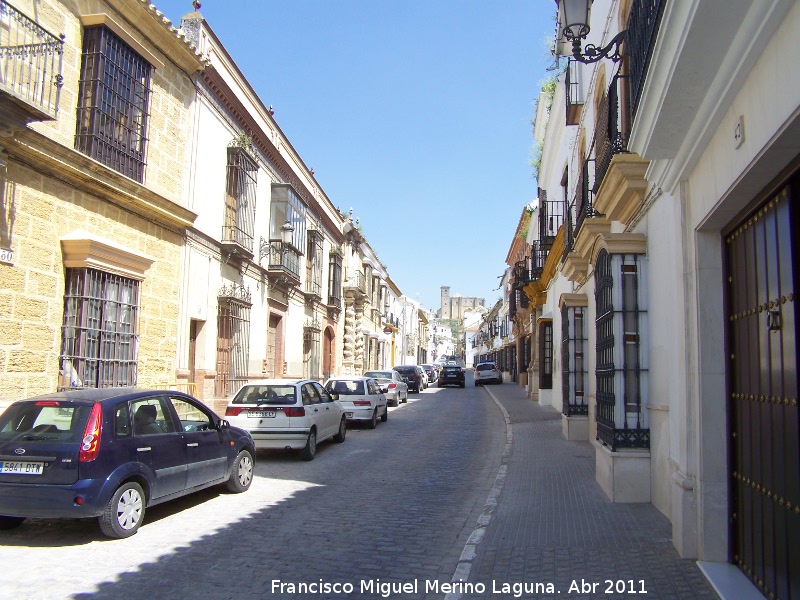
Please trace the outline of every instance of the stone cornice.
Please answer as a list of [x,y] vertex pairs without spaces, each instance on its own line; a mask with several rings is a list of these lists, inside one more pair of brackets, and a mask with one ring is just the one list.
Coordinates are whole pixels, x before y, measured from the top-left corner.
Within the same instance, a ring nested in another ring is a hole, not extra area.
[[19,133],[13,138],[3,138],[3,144],[9,157],[28,166],[34,170],[58,178],[82,192],[107,200],[148,220],[177,231],[182,231],[194,223],[198,214],[152,191],[143,185],[110,169],[76,150],[66,147],[43,135],[28,130]]
[[573,251],[569,253],[564,263],[562,271],[569,280],[578,283],[582,283],[587,279],[590,265],[594,263],[600,250],[604,248],[611,254],[645,254],[647,250],[647,239],[644,234],[632,233],[610,233],[610,223],[607,219],[600,217],[585,219],[575,241]]
[[151,266],[155,259],[127,248],[115,242],[84,231],[78,230],[62,238],[61,243],[63,255],[63,265],[68,268],[91,268],[113,273],[142,281],[145,277],[145,271]]
[[598,190],[593,207],[611,221],[619,221],[626,226],[642,202],[646,192],[647,184],[645,173],[649,165],[649,161],[644,160],[635,154],[627,154],[623,153],[614,155],[607,172]]
[[586,294],[562,293],[559,299],[559,308],[563,308],[564,306],[573,307],[588,307],[588,298]]

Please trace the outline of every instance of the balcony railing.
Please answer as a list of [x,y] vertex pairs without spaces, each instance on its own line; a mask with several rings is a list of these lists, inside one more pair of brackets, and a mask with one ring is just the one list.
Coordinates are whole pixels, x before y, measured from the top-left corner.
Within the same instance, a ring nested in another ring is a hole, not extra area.
[[629,55],[630,91],[630,97],[631,115],[635,116],[640,98],[654,44],[660,24],[666,0],[636,0],[632,4],[627,27],[627,51]]
[[277,241],[271,241],[269,248],[269,260],[267,269],[270,276],[283,277],[282,282],[296,284],[300,283],[300,254],[289,244]]
[[581,171],[579,175],[573,199],[569,206],[565,216],[565,232],[563,256],[566,259],[569,253],[573,248],[574,241],[584,221],[587,216],[594,216],[595,212],[593,206],[591,189],[589,183],[589,163],[594,159],[588,159],[583,162]]
[[56,118],[62,83],[62,61],[64,49],[64,36],[57,37],[49,33],[36,23],[4,0],[0,0],[0,91],[7,93],[14,99],[25,101],[21,104],[26,108],[24,118],[26,122]]
[[368,295],[367,294],[366,279],[363,273],[357,270],[347,281],[344,286],[345,290],[349,290],[354,291],[364,296]]
[[580,93],[580,87],[577,76],[578,74],[576,62],[569,58],[565,74],[566,126],[579,125],[584,99]]
[[620,153],[627,152],[627,143],[630,136],[631,115],[629,110],[630,106],[629,102],[620,102],[620,97],[625,97],[623,93],[628,83],[628,76],[616,75],[612,80],[609,88],[600,105],[597,118],[594,135],[595,174],[592,192],[596,194],[608,170],[613,156]]

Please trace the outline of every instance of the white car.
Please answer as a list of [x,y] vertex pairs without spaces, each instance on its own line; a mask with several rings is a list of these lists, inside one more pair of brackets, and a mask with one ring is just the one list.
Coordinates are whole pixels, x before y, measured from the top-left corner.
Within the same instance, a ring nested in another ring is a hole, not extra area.
[[474,371],[474,377],[475,385],[482,385],[488,382],[502,384],[502,374],[495,362],[481,362],[476,365]]
[[369,371],[364,373],[365,377],[375,378],[378,383],[384,390],[387,400],[388,405],[395,407],[408,400],[408,385],[398,372],[390,369],[381,371]]
[[375,429],[379,416],[382,422],[386,422],[388,418],[388,406],[387,399],[375,378],[363,377],[333,377],[326,382],[325,387],[331,395],[335,399],[343,406],[347,419],[353,421],[365,421],[370,429]]
[[316,453],[318,443],[330,438],[339,443],[345,442],[346,433],[346,418],[343,406],[332,397],[319,382],[310,380],[268,379],[249,382],[241,388],[227,406],[225,418],[230,424],[248,431],[254,440],[257,449],[291,449],[300,450],[300,456],[305,460],[312,460]]

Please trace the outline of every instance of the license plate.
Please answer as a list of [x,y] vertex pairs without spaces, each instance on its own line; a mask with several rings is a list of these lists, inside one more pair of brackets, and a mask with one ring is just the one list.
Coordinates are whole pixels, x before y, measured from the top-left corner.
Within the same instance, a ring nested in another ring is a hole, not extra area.
[[0,461],[0,473],[7,474],[37,475],[41,475],[43,471],[43,462],[29,462],[7,461]]
[[273,418],[277,415],[275,411],[252,411],[247,413],[247,417],[260,418]]

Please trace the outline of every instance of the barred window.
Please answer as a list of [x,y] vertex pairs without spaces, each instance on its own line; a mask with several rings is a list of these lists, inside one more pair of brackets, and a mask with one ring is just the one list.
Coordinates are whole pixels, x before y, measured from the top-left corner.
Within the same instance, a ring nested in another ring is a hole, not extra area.
[[553,332],[552,321],[549,320],[540,322],[539,327],[540,361],[540,382],[539,387],[542,389],[552,389],[553,359]]
[[77,125],[75,148],[81,152],[122,174],[140,182],[144,179],[146,132],[152,66],[112,31],[103,26],[93,26],[84,29],[83,50],[78,100]]
[[323,239],[321,232],[314,230],[308,230],[308,245],[306,263],[306,292],[311,294],[321,299],[322,293],[322,273],[323,259],[322,255]]
[[337,252],[331,252],[329,255],[328,305],[341,308],[342,271],[342,256]]
[[66,284],[60,360],[61,366],[59,389],[94,387],[135,386],[137,382],[137,358],[138,346],[137,319],[139,299],[139,281],[88,268],[68,268],[66,275]]
[[224,287],[218,298],[217,337],[217,377],[215,383],[215,397],[227,397],[248,381],[249,342],[250,338],[250,318],[251,304],[249,300],[249,292],[238,286],[233,286],[232,290]]
[[314,323],[316,324],[304,326],[304,377],[311,379],[315,379],[319,377],[320,373],[320,363],[321,331],[319,323]]
[[222,237],[222,242],[232,242],[252,253],[253,247],[255,210],[256,204],[257,163],[248,154],[243,147],[229,147],[227,151],[227,173],[225,210]]
[[571,306],[564,305],[561,310],[562,334],[562,413],[568,416],[579,415],[588,415],[588,406],[585,393],[586,359],[584,354],[585,338],[585,308],[581,306]]

